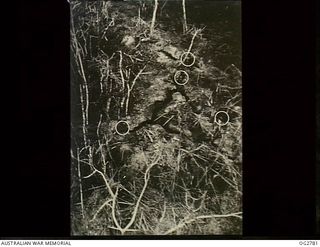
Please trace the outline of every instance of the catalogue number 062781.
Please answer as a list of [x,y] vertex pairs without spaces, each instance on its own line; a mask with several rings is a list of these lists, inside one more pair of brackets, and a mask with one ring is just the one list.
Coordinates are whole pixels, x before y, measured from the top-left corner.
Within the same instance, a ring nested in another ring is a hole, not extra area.
[[306,240],[302,241],[299,241],[299,245],[306,246],[310,245],[313,246],[317,246],[318,245],[318,241],[314,240]]

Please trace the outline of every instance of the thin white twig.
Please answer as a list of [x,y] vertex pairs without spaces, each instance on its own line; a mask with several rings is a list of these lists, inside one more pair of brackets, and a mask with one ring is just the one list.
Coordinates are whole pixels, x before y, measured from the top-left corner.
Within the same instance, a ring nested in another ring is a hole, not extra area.
[[198,33],[199,31],[200,33],[200,29],[196,29],[194,33],[190,44],[187,53],[186,51],[186,55],[184,61],[186,59],[188,55],[191,51],[194,41],[195,38]]
[[158,5],[158,0],[154,0],[154,9],[151,23],[150,28],[150,36],[152,36],[154,31],[155,22],[156,20],[156,16]]
[[127,117],[129,105],[130,95],[133,88],[134,87],[137,80],[146,67],[146,64],[138,73],[133,80],[131,86],[130,86],[128,82],[127,85],[127,94],[126,105],[125,114]]
[[82,177],[85,179],[89,178],[95,174],[96,172],[96,170],[95,170],[90,174],[89,175]]
[[183,33],[185,34],[187,31],[187,26],[186,11],[185,0],[182,0],[183,14]]
[[97,216],[105,206],[109,205],[109,203],[113,200],[110,199],[106,201],[105,201],[100,207],[94,215],[92,219],[89,221],[91,222],[95,220]]
[[138,210],[138,209],[140,205],[141,200],[144,194],[148,184],[150,176],[150,172],[151,168],[157,164],[160,159],[161,156],[159,154],[158,156],[152,164],[150,164],[146,171],[144,175],[144,185],[139,197],[137,201],[130,221],[127,225],[123,230],[125,231],[131,227],[131,226],[134,222],[135,221]]
[[83,86],[79,85],[80,95],[81,108],[82,116],[82,126],[83,138],[85,147],[87,147],[87,134],[86,123],[86,119],[84,105],[83,92],[82,87]]
[[79,154],[79,148],[77,148],[77,155],[78,163],[77,161],[78,167],[78,174],[79,184],[80,198],[80,202],[81,208],[82,218],[84,218],[84,210],[83,195],[83,191],[82,184],[80,163]]
[[125,90],[125,81],[122,69],[122,61],[123,59],[122,52],[120,49],[119,54],[120,54],[119,65],[119,69],[121,77],[122,85],[123,90]]
[[102,121],[102,114],[100,114],[100,116],[97,128],[97,137],[101,136],[100,135],[100,129]]
[[170,229],[163,234],[166,235],[167,235],[172,233],[178,230],[183,227],[187,224],[189,224],[200,219],[218,218],[221,218],[234,217],[242,219],[242,215],[241,217],[242,212],[238,212],[236,213],[227,214],[215,215],[217,214],[211,215],[204,215],[198,216],[194,218],[190,219],[185,219],[181,221],[178,225]]

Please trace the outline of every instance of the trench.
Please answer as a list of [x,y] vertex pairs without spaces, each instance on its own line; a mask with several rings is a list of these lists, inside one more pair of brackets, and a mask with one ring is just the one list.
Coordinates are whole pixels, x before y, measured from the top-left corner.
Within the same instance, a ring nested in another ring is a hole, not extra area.
[[148,119],[142,122],[132,129],[130,132],[131,133],[135,132],[148,125],[158,125],[162,127],[163,129],[169,133],[175,133],[163,124],[161,120],[161,116],[159,119],[159,113],[167,107],[172,101],[173,97],[172,97],[174,93],[178,92],[183,96],[185,97],[187,103],[190,99],[183,88],[184,87],[176,87],[176,89],[166,91],[166,96],[164,100],[160,101],[156,101],[153,106],[152,116],[151,119]]

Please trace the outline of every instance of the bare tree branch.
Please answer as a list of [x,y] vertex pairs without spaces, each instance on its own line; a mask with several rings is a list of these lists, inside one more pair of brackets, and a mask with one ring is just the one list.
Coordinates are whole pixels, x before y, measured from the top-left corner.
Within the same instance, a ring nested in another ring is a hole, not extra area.
[[182,220],[179,224],[172,228],[168,230],[163,234],[166,235],[167,235],[172,233],[182,228],[188,224],[189,224],[200,219],[218,218],[221,218],[234,217],[242,219],[242,215],[241,217],[242,212],[238,212],[236,213],[227,214],[217,215],[204,215],[198,216],[194,218],[190,219],[186,219]]
[[150,30],[150,36],[152,36],[154,31],[154,29],[156,18],[157,11],[158,5],[158,0],[154,0],[154,9],[151,23]]

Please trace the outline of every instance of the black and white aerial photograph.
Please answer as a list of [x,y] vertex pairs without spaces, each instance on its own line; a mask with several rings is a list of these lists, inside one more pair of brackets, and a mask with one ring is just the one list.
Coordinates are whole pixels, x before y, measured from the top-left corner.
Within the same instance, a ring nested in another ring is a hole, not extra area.
[[167,0],[78,1],[70,0],[71,141],[71,236],[156,235],[242,235],[242,75],[241,52],[241,1]]

